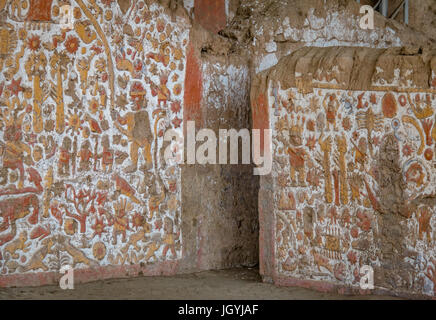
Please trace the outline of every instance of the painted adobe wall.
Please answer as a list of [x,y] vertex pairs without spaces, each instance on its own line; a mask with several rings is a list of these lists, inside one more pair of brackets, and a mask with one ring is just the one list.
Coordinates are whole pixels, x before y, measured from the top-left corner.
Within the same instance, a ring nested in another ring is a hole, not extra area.
[[435,165],[436,125],[435,121],[436,93],[436,51],[422,48],[382,49],[334,47],[330,48],[304,48],[283,59],[274,67],[261,73],[254,79],[251,91],[254,127],[261,129],[272,128],[272,141],[266,140],[265,147],[273,151],[273,174],[261,178],[259,199],[260,215],[260,247],[261,273],[266,281],[271,281],[278,285],[296,285],[344,293],[370,293],[359,290],[360,266],[367,265],[374,267],[376,289],[372,293],[388,293],[407,296],[418,295],[434,297],[436,293],[436,266]]
[[[321,2],[287,1],[287,10],[263,11],[272,1],[210,1],[217,9],[212,12],[199,1],[185,0],[183,5],[192,15],[187,15],[178,1],[162,0],[144,0],[72,1],[77,22],[73,30],[63,33],[56,24],[59,19],[58,8],[64,2],[27,0],[0,8],[1,48],[0,99],[4,117],[1,137],[3,144],[2,161],[3,183],[0,199],[4,204],[7,220],[2,219],[0,255],[1,285],[36,285],[57,281],[60,266],[67,263],[75,265],[77,282],[103,278],[145,274],[169,274],[207,269],[253,265],[257,262],[258,243],[257,194],[259,183],[250,166],[167,166],[163,160],[164,143],[161,135],[165,129],[174,128],[180,132],[187,120],[195,120],[200,128],[250,128],[249,91],[252,74],[273,64],[262,64],[264,52],[275,54],[274,64],[283,56],[313,41],[335,46],[335,37],[343,33],[325,33],[332,23],[318,29],[319,17],[329,20],[331,15],[340,17],[341,28],[350,28],[350,35],[342,44],[352,45],[358,38],[365,37],[361,45],[372,46],[409,43],[410,38],[418,42],[423,39],[394,26],[387,38],[380,29],[387,23],[377,18],[379,30],[363,35],[356,31],[357,11],[353,0],[343,7],[338,1]],[[70,197],[85,199],[87,190],[96,199],[77,211]],[[287,21],[292,26],[291,33],[317,36],[283,39],[279,30],[288,36]],[[257,30],[252,45],[248,44],[250,28]],[[29,218],[39,203],[38,220]],[[138,135],[146,138],[141,142],[137,142]],[[316,12],[310,12],[310,5],[315,6]],[[136,162],[138,157],[137,171],[131,164]],[[21,162],[24,174],[20,174]]]
[[[358,25],[359,19],[359,7],[354,0],[344,1],[271,0],[265,1],[250,0],[202,1],[183,1],[194,23],[191,37],[200,77],[198,88],[202,95],[194,95],[198,101],[191,119],[196,121],[197,129],[210,128],[218,135],[218,129],[239,129],[252,127],[249,105],[249,89],[253,75],[276,64],[281,58],[304,46],[334,46],[339,45],[376,47],[380,48],[415,43],[424,43],[428,40],[423,35],[415,33],[401,25],[376,15],[376,30],[361,30]],[[197,266],[216,268],[256,264],[258,255],[258,219],[257,196],[260,180],[252,174],[252,166],[187,166],[183,168],[183,185],[186,185],[183,201],[183,216],[193,228],[184,235],[191,234],[193,241],[188,245],[191,257],[197,261]],[[195,217],[193,211],[199,211]],[[222,18],[225,12],[227,19]]]
[[[246,0],[242,1],[228,0],[222,1],[206,1],[215,9],[213,14],[198,1],[184,1],[185,7],[190,13],[194,25],[191,35],[199,77],[203,80],[198,82],[196,100],[194,111],[190,113],[197,124],[197,129],[212,128],[218,135],[218,129],[239,128],[252,128],[249,106],[249,90],[252,77],[257,73],[276,64],[281,58],[304,46],[335,46],[340,45],[385,48],[391,46],[422,44],[428,41],[426,37],[380,15],[376,16],[376,30],[361,30],[358,25],[359,19],[359,6],[354,0],[346,1],[290,0],[284,1],[270,0],[266,1]],[[193,241],[188,246],[191,257],[197,261],[197,267],[214,268],[256,264],[258,241],[257,205],[258,177],[252,176],[252,166],[222,166],[187,166],[183,168],[183,202],[183,217],[192,228],[187,228],[185,235],[190,234]],[[221,17],[225,11],[227,19]],[[203,13],[208,19],[202,18]]]
[[73,30],[62,30],[59,25],[61,0],[9,1],[1,10],[0,97],[1,120],[0,243],[0,286],[39,284],[56,281],[60,267],[68,263],[75,268],[77,281],[126,275],[131,273],[156,274],[174,273],[183,259],[183,234],[181,230],[181,167],[173,163],[166,163],[163,158],[163,133],[170,128],[182,133],[185,98],[184,94],[188,52],[190,23],[182,9],[175,13],[152,1],[72,1],[75,22]]
[[[226,60],[201,56],[203,45],[220,45],[213,32],[200,24],[211,20],[214,26],[221,26],[226,17],[227,7],[222,6],[212,14],[203,6],[197,7],[194,21],[179,3],[168,1],[73,1],[75,22],[73,30],[61,30],[59,26],[59,8],[64,2],[21,1],[19,8],[9,4],[1,9],[1,61],[2,167],[0,237],[0,286],[38,285],[57,282],[61,265],[71,264],[75,270],[75,282],[125,276],[170,274],[229,267],[256,265],[258,260],[257,203],[258,181],[252,181],[251,166],[191,166],[166,164],[162,155],[168,144],[162,139],[165,130],[174,129],[181,133],[187,120],[195,120],[199,128],[250,128],[248,71],[239,58]],[[247,192],[238,192],[243,186]]]
[[[275,0],[263,1],[248,0],[232,1],[205,1],[219,8],[205,19],[200,18],[204,8],[199,1],[184,1],[186,9],[190,12],[195,26],[191,34],[192,42],[201,73],[201,96],[197,96],[199,102],[193,119],[197,122],[197,128],[212,128],[218,136],[218,129],[234,129],[252,128],[249,106],[249,90],[252,77],[257,73],[276,64],[280,58],[304,46],[317,45],[321,46],[356,45],[382,48],[395,45],[427,42],[425,37],[381,16],[376,16],[376,30],[361,30],[358,25],[359,19],[359,7],[355,1],[317,1],[297,0],[279,1]],[[190,255],[197,261],[197,266],[216,268],[243,265],[254,265],[258,260],[258,218],[257,197],[259,186],[259,178],[252,175],[252,166],[222,166],[188,166],[183,168],[184,199],[183,217],[192,223],[191,234],[194,241],[189,244]],[[227,26],[224,27],[223,11],[227,16]],[[199,211],[198,216],[193,217],[193,211]],[[210,26],[221,26],[214,29]]]

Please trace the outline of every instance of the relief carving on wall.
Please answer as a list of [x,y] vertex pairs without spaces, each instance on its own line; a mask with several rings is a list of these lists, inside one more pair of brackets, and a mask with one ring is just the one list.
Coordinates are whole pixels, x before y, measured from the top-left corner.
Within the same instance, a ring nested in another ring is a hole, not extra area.
[[[35,271],[58,271],[61,265],[69,264],[77,268],[112,265],[180,260],[182,243],[181,224],[180,169],[176,164],[166,163],[161,156],[164,132],[169,129],[181,130],[186,49],[189,31],[185,21],[171,19],[158,4],[147,4],[143,1],[45,0],[0,1],[0,162],[0,269],[2,275]],[[74,29],[62,29],[60,23],[62,5],[70,5],[74,16]]]
[[276,239],[276,256],[279,274],[304,279],[313,279],[358,286],[360,279],[360,269],[364,264],[375,268],[376,286],[387,288],[394,288],[432,295],[436,294],[434,275],[436,219],[434,213],[436,202],[436,161],[434,157],[436,137],[436,130],[434,110],[435,97],[433,93],[419,92],[352,91],[325,88],[315,89],[310,93],[294,88],[282,90],[279,83],[270,82],[270,105],[272,109],[273,147],[275,167],[273,174],[277,188],[275,193]]

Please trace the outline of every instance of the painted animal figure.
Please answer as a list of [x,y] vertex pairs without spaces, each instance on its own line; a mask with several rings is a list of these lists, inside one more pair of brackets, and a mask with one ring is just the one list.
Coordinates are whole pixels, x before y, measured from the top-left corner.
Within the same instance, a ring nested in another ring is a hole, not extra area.
[[125,247],[122,248],[121,251],[123,254],[127,253],[129,249],[132,246],[138,253],[141,249],[141,247],[137,243],[145,239],[146,232],[147,231],[143,229],[136,233],[131,235],[128,242]]
[[322,255],[313,251],[312,252],[313,256],[315,265],[317,266],[319,271],[321,271],[321,267],[322,267],[333,273],[333,268],[329,261],[329,259]]
[[[0,216],[3,220],[0,226],[0,232],[7,230],[11,225],[15,225],[16,221],[27,216],[31,213],[30,208],[33,208],[32,213],[28,220],[28,222],[34,225],[38,222],[39,208],[39,201],[36,195],[32,194],[17,198],[4,200],[0,202]],[[13,239],[8,237],[4,237],[0,239],[0,246],[7,242]]]
[[27,231],[24,231],[20,233],[19,237],[15,240],[6,245],[4,251],[5,255],[7,252],[13,259],[17,259],[20,255],[15,252],[21,249],[23,252],[27,252],[31,249],[29,249],[30,243],[26,241],[28,240],[27,235]]
[[97,261],[94,260],[87,257],[84,252],[81,251],[71,244],[71,240],[66,238],[67,237],[58,237],[58,242],[60,246],[60,251],[66,252],[72,257],[73,261],[73,263],[72,263],[74,267],[78,264],[84,264],[91,267],[94,267],[98,265]]
[[21,268],[19,268],[20,272],[27,272],[29,271],[42,269],[45,272],[49,270],[49,267],[42,261],[45,259],[49,252],[50,248],[46,246],[42,246],[41,248],[37,250],[29,260],[27,264]]
[[0,195],[16,195],[26,193],[33,193],[40,194],[43,192],[43,188],[41,184],[42,180],[41,176],[39,174],[36,170],[32,168],[28,168],[26,171],[28,172],[29,176],[29,182],[33,183],[36,187],[25,187],[20,189],[12,188],[0,189]]
[[115,180],[116,186],[116,190],[120,192],[123,196],[124,195],[128,197],[134,202],[138,204],[142,204],[142,200],[141,202],[135,195],[136,193],[135,189],[132,188],[128,182],[117,174],[115,174],[111,177]]
[[42,246],[38,249],[35,252],[25,265],[19,268],[19,272],[25,272],[42,269],[44,271],[48,271],[49,267],[43,262],[47,255],[53,253],[53,247],[56,242],[56,237],[51,237],[43,240],[42,242]]

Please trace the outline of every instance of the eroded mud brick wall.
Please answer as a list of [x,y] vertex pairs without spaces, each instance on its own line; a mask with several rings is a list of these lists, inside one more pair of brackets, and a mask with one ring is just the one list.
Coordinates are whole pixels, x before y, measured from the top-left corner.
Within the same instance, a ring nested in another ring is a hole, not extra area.
[[[229,158],[226,165],[187,165],[182,168],[183,181],[182,185],[183,209],[184,222],[191,224],[188,231],[194,241],[187,249],[195,260],[197,268],[206,269],[225,268],[239,266],[253,266],[258,264],[258,215],[257,200],[259,184],[259,178],[253,175],[253,165],[231,165]],[[218,138],[220,129],[233,129],[238,130],[251,128],[251,118],[249,96],[250,75],[245,61],[238,57],[225,58],[205,55],[198,58],[199,73],[202,79],[198,97],[200,101],[195,113],[189,115],[189,120],[195,121],[197,133],[201,128],[212,129]],[[201,45],[197,51],[201,52]]]
[[[181,133],[188,120],[195,120],[197,128],[239,129],[252,127],[249,95],[251,80],[254,75],[276,64],[281,58],[304,46],[358,45],[380,47],[426,43],[427,38],[380,16],[376,15],[376,31],[363,31],[358,28],[359,8],[355,1],[329,0],[264,0],[207,0],[112,0],[98,1],[25,0],[0,2],[0,108],[1,112],[0,247],[0,285],[35,285],[58,281],[60,267],[68,263],[75,267],[76,281],[142,274],[153,275],[256,264],[258,249],[257,195],[260,181],[252,176],[252,166],[188,166],[165,163],[163,153],[167,145],[163,140],[164,131],[174,129]],[[71,3],[75,20],[71,31],[60,28],[60,6]],[[255,117],[254,126],[259,125],[259,118]]]
[[[212,269],[245,266],[254,266],[258,264],[258,216],[257,199],[259,187],[259,178],[253,175],[253,165],[195,165],[182,166],[182,189],[183,217],[182,232],[185,237],[185,254],[197,269]],[[191,31],[191,50],[188,56],[190,62],[187,71],[193,81],[186,83],[184,121],[195,121],[197,131],[204,128],[213,130],[218,138],[220,129],[251,129],[251,113],[249,99],[249,92],[251,77],[247,55],[233,49],[228,39],[219,35],[226,25],[237,6],[234,1],[212,0],[204,1],[184,1],[185,7],[190,14],[193,21],[193,27]]]
[[266,140],[264,146],[273,152],[273,174],[261,178],[261,189],[259,197],[261,233],[261,272],[265,279],[281,285],[298,285],[343,292],[359,292],[360,267],[367,265],[374,267],[376,292],[388,292],[407,295],[436,295],[436,214],[435,166],[436,124],[436,51],[423,48],[408,48],[380,49],[334,47],[330,48],[304,48],[283,59],[274,67],[259,74],[253,82],[251,94],[254,128],[269,128],[273,130],[272,141]]
[[[426,34],[431,32],[418,27],[416,32],[399,22],[391,19],[387,19],[377,12],[375,14],[375,30],[362,30],[359,25],[360,17],[360,5],[354,0],[325,0],[247,0],[243,1],[231,0],[228,6],[228,24],[219,34],[231,43],[230,52],[247,53],[251,73],[258,73],[277,64],[280,59],[305,46],[329,47],[334,46],[356,46],[382,48],[427,44],[429,40]],[[422,14],[415,15],[425,21]],[[416,1],[418,6],[421,1]]]

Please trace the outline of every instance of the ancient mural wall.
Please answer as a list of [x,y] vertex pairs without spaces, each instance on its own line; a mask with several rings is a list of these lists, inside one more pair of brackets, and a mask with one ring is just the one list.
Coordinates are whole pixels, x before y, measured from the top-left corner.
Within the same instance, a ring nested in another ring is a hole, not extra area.
[[[398,24],[392,23],[381,16],[376,16],[376,30],[361,30],[359,26],[359,7],[354,0],[345,1],[261,0],[227,1],[216,0],[204,2],[206,1],[183,1],[192,18],[200,27],[194,29],[193,39],[201,77],[197,107],[191,118],[197,122],[197,128],[212,128],[218,135],[218,129],[239,128],[252,128],[250,112],[247,108],[249,104],[249,90],[252,76],[278,63],[279,59],[304,46],[335,46],[339,45],[377,47],[381,48],[424,41],[422,35],[417,35]],[[187,168],[183,176],[186,193],[191,195],[195,202],[189,201],[189,197],[184,197],[183,217],[192,217],[192,209],[200,212],[191,220],[197,239],[190,246],[198,266],[214,268],[256,264],[258,256],[258,217],[257,196],[259,185],[259,178],[251,174],[251,166],[222,166],[216,167],[195,166]],[[194,194],[202,194],[201,199],[196,198]]]
[[435,51],[402,49],[381,50],[360,48],[305,48],[284,59],[275,67],[257,77],[252,88],[252,101],[254,128],[272,128],[272,141],[265,141],[265,148],[271,148],[273,155],[273,171],[270,177],[262,177],[259,197],[261,232],[261,272],[265,278],[283,285],[299,285],[343,292],[359,292],[360,269],[364,264],[374,268],[376,289],[398,294],[436,295],[436,217],[435,213],[436,178],[435,163],[436,128]]
[[[48,271],[58,271],[62,264],[71,264],[88,279],[131,274],[158,274],[255,264],[257,260],[257,203],[258,178],[252,176],[252,166],[167,166],[163,159],[163,132],[171,127],[180,132],[186,120],[196,120],[200,128],[250,128],[249,89],[252,75],[277,63],[280,58],[305,45],[357,45],[381,47],[421,42],[425,39],[377,16],[377,31],[362,33],[357,28],[358,8],[354,2],[329,1],[327,8],[321,0],[254,1],[220,0],[209,1],[214,10],[196,0],[184,0],[183,4],[190,16],[174,1],[135,0],[71,1],[76,22],[71,30],[62,31],[58,24],[60,7],[68,2],[58,0],[25,0],[5,2],[0,6],[1,50],[0,97],[3,120],[2,135],[2,180],[0,200],[4,206],[0,232],[0,285],[42,284],[57,278]],[[37,273],[36,281],[21,276]]]
[[[170,128],[182,133],[186,61],[189,38],[189,20],[180,15],[175,15],[153,1],[97,1],[26,0],[1,2],[0,13],[0,147],[1,151],[0,188],[0,285],[32,283],[19,276],[23,274],[58,271],[62,265],[70,265],[77,269],[96,268],[105,266],[142,265],[152,264],[144,273],[172,272],[182,254],[183,235],[181,231],[181,168],[174,163],[166,163],[163,158],[163,133]],[[70,3],[74,17],[73,29],[60,29],[60,7]]]
[[[340,45],[385,48],[384,47],[426,43],[425,37],[381,16],[376,16],[376,30],[361,30],[359,26],[359,6],[355,1],[281,0],[224,0],[203,1],[185,0],[184,5],[196,25],[192,36],[197,68],[193,74],[199,78],[198,85],[192,88],[195,97],[186,109],[190,120],[195,120],[198,128],[225,129],[232,128],[239,129],[252,127],[248,107],[251,78],[256,74],[276,64],[280,59],[304,46],[335,46]],[[258,233],[257,218],[257,191],[259,187],[258,177],[251,176],[251,166],[209,166],[188,166],[183,174],[184,196],[183,216],[193,228],[184,233],[190,235],[189,249],[198,266],[215,268],[254,264],[257,260]],[[194,218],[193,209],[199,213]],[[243,194],[239,192],[241,188],[245,190]]]

